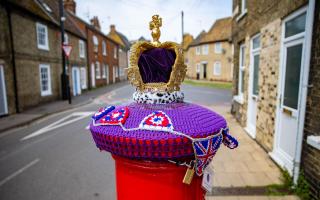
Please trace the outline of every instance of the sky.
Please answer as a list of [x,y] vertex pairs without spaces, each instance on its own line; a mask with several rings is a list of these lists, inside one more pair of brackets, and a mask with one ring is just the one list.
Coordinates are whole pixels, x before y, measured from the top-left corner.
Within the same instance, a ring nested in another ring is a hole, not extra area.
[[184,33],[190,33],[195,37],[203,30],[208,31],[216,19],[231,16],[232,12],[232,0],[76,0],[77,6],[76,14],[83,19],[87,21],[94,16],[98,16],[100,21],[101,29],[105,34],[109,33],[110,24],[115,24],[116,30],[126,35],[129,40],[136,40],[142,36],[150,40],[151,38],[149,27],[152,15],[159,14],[162,19],[161,35],[160,40],[161,42],[168,41],[181,42],[182,35],[181,20],[181,11],[184,11]]

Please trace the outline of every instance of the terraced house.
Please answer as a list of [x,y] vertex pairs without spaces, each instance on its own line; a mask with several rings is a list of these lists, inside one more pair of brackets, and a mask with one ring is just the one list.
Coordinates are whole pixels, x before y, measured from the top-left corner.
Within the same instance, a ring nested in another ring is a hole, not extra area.
[[293,176],[293,180],[297,182],[299,176],[305,176],[310,185],[313,199],[320,199],[320,144],[319,140],[320,134],[320,126],[319,122],[320,116],[320,80],[319,52],[320,46],[320,2],[313,0],[303,0],[281,1],[266,0],[259,2],[243,0],[233,0],[232,38],[235,49],[234,60],[235,65],[233,87],[234,98],[232,108],[232,113],[251,137],[255,139],[269,154],[274,161]]
[[[60,26],[58,16],[58,2],[53,0],[26,0],[22,1],[14,0],[6,0],[0,2],[0,79],[0,115],[10,114],[24,110],[42,103],[59,99],[61,95],[61,85],[60,77],[62,70],[61,58],[62,53],[61,44]],[[66,32],[65,38],[67,42],[73,46],[73,51],[70,58],[70,64],[68,70],[70,77],[71,87],[73,94],[78,95],[82,90],[87,88],[86,76],[87,70],[86,66],[87,62],[85,53],[86,39],[85,35],[81,32],[70,18],[66,16],[65,26]]]
[[99,21],[98,17],[94,17],[90,20],[90,24],[80,18],[76,14],[76,2],[73,0],[65,0],[64,3],[65,9],[67,14],[71,16],[76,23],[80,30],[86,35],[87,41],[87,54],[89,66],[88,75],[88,80],[90,88],[101,87],[113,83],[120,80],[118,77],[119,71],[119,44],[102,32]]
[[[216,20],[208,32],[202,31],[189,45],[187,49],[185,57],[187,62],[186,63],[188,68],[187,75],[190,78],[200,80],[223,81],[227,81],[231,82],[233,73],[233,64],[232,59],[233,49],[231,41],[231,17]],[[192,38],[187,38],[185,39],[189,40]]]

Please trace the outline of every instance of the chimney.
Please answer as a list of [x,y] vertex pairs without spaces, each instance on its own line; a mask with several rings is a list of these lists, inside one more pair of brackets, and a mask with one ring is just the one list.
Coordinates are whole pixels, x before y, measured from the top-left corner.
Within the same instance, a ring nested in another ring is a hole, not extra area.
[[100,30],[101,29],[98,17],[96,16],[94,16],[90,21],[91,25],[93,25],[96,29]]
[[114,24],[110,25],[110,32],[111,34],[115,34],[116,33],[116,29]]
[[73,13],[74,14],[76,14],[76,2],[73,0],[65,0],[63,1],[65,10],[67,10]]

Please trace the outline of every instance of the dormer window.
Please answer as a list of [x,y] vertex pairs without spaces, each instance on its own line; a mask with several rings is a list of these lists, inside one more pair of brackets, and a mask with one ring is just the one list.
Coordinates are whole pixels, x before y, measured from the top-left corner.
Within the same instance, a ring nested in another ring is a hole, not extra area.
[[93,39],[94,49],[94,53],[95,51],[97,54],[98,50],[98,47],[99,43],[98,39],[94,34]]
[[236,20],[237,21],[239,21],[246,15],[247,11],[247,0],[240,0],[239,3],[240,3],[239,7],[240,11],[239,9],[239,14]]

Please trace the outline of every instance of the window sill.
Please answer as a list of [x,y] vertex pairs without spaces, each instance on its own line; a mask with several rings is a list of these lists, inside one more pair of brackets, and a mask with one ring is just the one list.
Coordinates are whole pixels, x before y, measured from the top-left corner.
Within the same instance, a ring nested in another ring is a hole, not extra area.
[[243,104],[244,102],[244,100],[242,96],[236,95],[238,96],[235,96],[234,95],[233,100],[240,104]]
[[308,136],[307,139],[307,143],[311,146],[319,150],[320,150],[320,136],[316,136],[312,135],[313,136]]
[[236,19],[237,23],[238,22],[245,16],[246,16],[247,12],[247,9],[245,9],[244,12],[241,13]]
[[48,96],[52,95],[52,92],[41,92],[41,96],[44,97],[44,96]]
[[49,51],[49,47],[47,46],[42,46],[38,45],[38,49],[41,50]]

